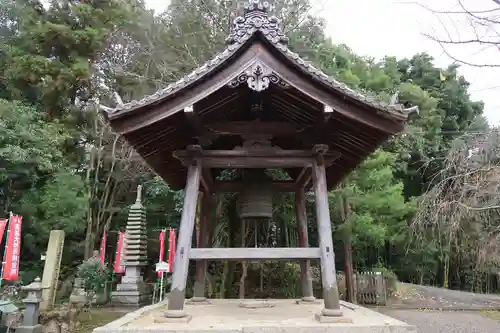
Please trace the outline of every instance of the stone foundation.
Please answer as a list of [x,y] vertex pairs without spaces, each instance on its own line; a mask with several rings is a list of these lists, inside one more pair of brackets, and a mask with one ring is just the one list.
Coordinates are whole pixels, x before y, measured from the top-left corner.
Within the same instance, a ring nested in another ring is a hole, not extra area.
[[[130,313],[121,318],[102,327],[95,329],[92,333],[171,333],[175,332],[184,333],[205,332],[209,330],[213,333],[262,333],[287,333],[310,332],[338,333],[416,333],[415,327],[368,309],[353,304],[342,302],[342,316],[336,317],[335,321],[318,320],[317,316],[322,313],[323,302],[313,303],[305,303],[292,300],[272,300],[260,301],[270,305],[265,307],[241,306],[242,300],[229,300],[211,299],[208,305],[192,305],[186,303],[184,310],[190,319],[177,321],[167,319],[163,320],[167,306],[165,302],[145,307]],[[249,304],[255,304],[256,300],[248,300]]]
[[149,285],[141,282],[136,283],[124,283],[117,285],[116,291],[112,292],[111,303],[115,306],[122,306],[133,307],[135,308],[150,305],[152,301],[152,294]]

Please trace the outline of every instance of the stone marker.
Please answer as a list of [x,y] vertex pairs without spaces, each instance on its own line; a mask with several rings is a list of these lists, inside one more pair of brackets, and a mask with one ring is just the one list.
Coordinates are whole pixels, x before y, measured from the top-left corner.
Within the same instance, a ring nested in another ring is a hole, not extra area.
[[52,230],[50,233],[49,241],[47,249],[42,281],[43,290],[42,295],[42,301],[40,305],[40,310],[45,311],[52,309],[54,304],[58,283],[61,261],[63,250],[65,234],[63,230]]
[[135,203],[130,207],[126,230],[124,258],[125,274],[122,279],[121,283],[117,285],[117,289],[112,294],[112,303],[116,305],[139,307],[150,303],[152,294],[148,285],[143,282],[142,270],[147,264],[147,243],[146,214],[145,209],[141,202],[141,191],[142,187],[139,184],[137,192],[137,198]]
[[76,277],[74,281],[73,288],[70,297],[70,303],[80,304],[84,304],[87,303],[88,299],[87,298],[87,294],[83,287],[83,280],[84,279]]

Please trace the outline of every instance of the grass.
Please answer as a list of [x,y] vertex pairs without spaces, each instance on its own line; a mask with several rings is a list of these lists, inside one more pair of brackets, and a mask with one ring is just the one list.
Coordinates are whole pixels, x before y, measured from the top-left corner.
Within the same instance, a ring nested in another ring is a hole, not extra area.
[[91,309],[81,313],[78,317],[79,324],[74,333],[91,333],[95,328],[106,325],[108,323],[121,317],[126,313],[102,309]]
[[491,319],[500,321],[500,311],[481,311],[481,314],[486,317]]

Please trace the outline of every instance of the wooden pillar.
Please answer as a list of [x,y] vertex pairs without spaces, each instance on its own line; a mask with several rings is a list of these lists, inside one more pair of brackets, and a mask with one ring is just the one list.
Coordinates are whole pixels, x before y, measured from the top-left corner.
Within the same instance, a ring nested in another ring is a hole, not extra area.
[[350,215],[350,207],[346,197],[341,197],[340,204],[341,217],[343,221],[344,225],[344,257],[345,266],[344,270],[345,276],[345,298],[347,302],[356,303],[356,298],[354,280],[354,275],[352,253],[351,233],[352,233],[350,225],[348,219]]
[[[296,189],[295,196],[295,204],[296,218],[298,227],[299,239],[299,247],[309,247],[308,236],[307,220],[305,198],[305,191],[303,187]],[[312,278],[310,270],[310,260],[300,260],[301,275],[302,301],[311,302],[315,300],[313,293]]]
[[188,273],[189,261],[189,252],[191,248],[193,232],[195,224],[198,192],[200,187],[201,169],[201,164],[195,160],[193,164],[189,165],[188,170],[183,207],[180,225],[175,263],[172,279],[171,291],[168,298],[168,311],[164,314],[168,317],[185,317],[183,310],[184,306],[186,282]]
[[[197,247],[200,248],[204,248],[209,247],[209,229],[211,226],[212,200],[212,196],[210,193],[204,192],[201,198],[201,204],[199,226],[199,231]],[[205,292],[206,280],[207,260],[198,260],[196,263],[196,268],[194,288],[194,295],[190,302],[206,302]]]
[[340,307],[339,296],[336,276],[335,261],[330,214],[329,209],[328,196],[325,167],[324,163],[323,154],[327,149],[327,146],[319,145],[314,147],[317,156],[313,161],[312,170],[315,194],[315,202],[319,241],[321,268],[322,284],[324,304],[324,308],[320,314],[324,316],[343,316]]

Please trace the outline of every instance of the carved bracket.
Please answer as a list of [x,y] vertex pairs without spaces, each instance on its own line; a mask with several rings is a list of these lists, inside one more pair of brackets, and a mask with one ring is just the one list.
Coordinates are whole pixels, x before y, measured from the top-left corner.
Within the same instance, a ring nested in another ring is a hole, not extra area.
[[274,72],[266,65],[259,61],[253,62],[253,63],[229,83],[228,86],[232,88],[236,87],[243,83],[247,83],[250,89],[259,92],[267,89],[271,83],[275,84],[283,88],[288,88],[291,86],[286,82]]

